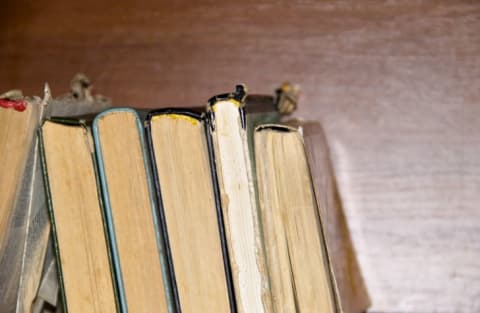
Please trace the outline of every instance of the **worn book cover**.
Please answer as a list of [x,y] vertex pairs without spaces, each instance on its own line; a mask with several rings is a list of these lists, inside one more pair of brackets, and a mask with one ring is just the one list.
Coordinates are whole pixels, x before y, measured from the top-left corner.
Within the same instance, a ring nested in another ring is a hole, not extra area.
[[21,303],[23,299],[19,296],[21,289],[22,267],[26,266],[23,256],[28,248],[25,242],[31,214],[36,214],[38,206],[33,200],[42,202],[43,192],[38,192],[42,181],[37,179],[38,175],[37,144],[35,132],[43,113],[44,104],[39,98],[25,99],[17,90],[0,96],[0,148],[2,161],[0,165],[0,188],[1,192],[0,199],[0,312],[16,312],[17,303]]
[[[0,306],[0,312],[39,312],[46,301],[50,307],[56,307],[58,290],[53,249],[49,243],[50,233],[50,227],[41,164],[38,138],[35,132],[42,119],[48,116],[55,115],[63,116],[84,114],[101,110],[109,106],[110,100],[98,95],[92,95],[90,81],[84,75],[80,74],[74,77],[71,83],[71,91],[66,95],[53,99],[49,87],[45,85],[44,98],[24,98],[16,92],[6,94],[6,100],[14,100],[18,103],[26,103],[24,114],[33,109],[34,114],[23,134],[32,136],[30,145],[24,144],[28,151],[28,155],[23,174],[20,188],[17,193],[11,219],[6,236],[7,247],[4,253],[0,253]],[[15,136],[9,136],[9,140],[14,140]]]
[[[37,180],[41,181],[38,193],[42,196],[43,200],[36,200],[32,202],[38,206],[36,218],[32,214],[27,242],[28,247],[25,251],[25,264],[41,262],[41,271],[32,266],[25,268],[22,283],[25,287],[19,290],[24,293],[20,295],[24,306],[19,305],[19,312],[41,312],[43,307],[56,307],[60,310],[64,304],[59,299],[58,294],[62,298],[63,291],[60,284],[57,268],[59,264],[56,260],[56,255],[54,248],[53,236],[51,236],[51,225],[47,207],[48,201],[44,200],[47,194],[44,181],[46,177],[42,172],[42,167],[39,160],[38,171],[43,177]],[[77,74],[72,79],[69,93],[53,98],[47,84],[45,95],[45,103],[43,120],[51,118],[61,120],[65,117],[80,117],[72,120],[86,119],[90,120],[92,115],[111,106],[111,100],[101,95],[92,93],[93,86],[89,78],[82,74]],[[40,253],[46,246],[46,252]],[[39,276],[35,280],[31,278]]]
[[229,257],[238,312],[271,312],[271,302],[267,272],[261,236],[261,231],[257,211],[257,199],[255,193],[248,136],[246,114],[244,109],[246,93],[243,86],[237,86],[236,92],[216,96],[211,99],[208,106],[209,130],[213,149],[211,151],[215,166],[213,169],[216,174],[220,201],[225,227]]
[[319,212],[302,138],[296,129],[278,124],[265,124],[257,127],[254,136],[257,182],[259,200],[259,210],[273,304],[274,312],[320,312],[341,313],[335,282],[321,218]]
[[52,236],[58,271],[58,280],[60,287],[61,302],[64,312],[82,312],[87,308],[92,312],[115,312],[118,305],[115,283],[112,273],[111,258],[108,247],[106,232],[104,228],[104,218],[98,184],[98,175],[89,122],[82,118],[66,118],[52,117],[44,121],[39,131],[41,156],[47,197],[52,229]]
[[170,283],[170,275],[167,263],[165,248],[165,243],[158,221],[158,209],[154,194],[153,183],[144,134],[143,121],[135,110],[127,108],[114,108],[103,112],[95,117],[93,124],[93,136],[97,163],[99,171],[100,185],[105,212],[106,223],[111,252],[113,257],[113,266],[119,294],[121,311],[167,312],[172,313],[175,309]]
[[231,273],[225,239],[225,231],[223,225],[223,218],[215,191],[216,187],[210,168],[211,160],[209,156],[209,142],[206,132],[208,127],[201,110],[165,108],[149,112],[146,118],[146,134],[152,165],[153,180],[159,209],[160,222],[163,233],[172,281],[172,289],[178,311],[185,312],[207,311],[224,312],[236,312],[235,303],[231,281]]

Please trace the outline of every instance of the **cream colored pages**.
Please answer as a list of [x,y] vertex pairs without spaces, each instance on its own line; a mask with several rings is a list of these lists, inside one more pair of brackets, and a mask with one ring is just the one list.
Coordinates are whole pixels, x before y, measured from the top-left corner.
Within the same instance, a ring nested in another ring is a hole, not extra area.
[[251,167],[248,150],[247,137],[247,132],[242,128],[240,119],[238,102],[232,101],[220,101],[214,104],[212,108],[215,118],[214,124],[215,128],[212,133],[221,195],[222,207],[224,218],[235,292],[238,309],[239,313],[254,313],[270,312],[270,296],[268,288],[268,281],[261,241]]
[[309,312],[319,312],[326,313],[335,312],[335,301],[332,290],[330,272],[319,222],[315,198],[312,188],[312,183],[301,136],[297,131],[289,130],[280,131],[266,128],[255,132],[255,154],[257,170],[260,207],[273,300],[273,304],[276,313]]
[[94,169],[90,146],[91,136],[83,127],[67,126],[47,121],[42,128],[45,156],[51,195],[51,204],[55,222],[66,300],[69,313],[84,312],[92,312],[99,313],[116,312],[116,305],[101,210],[99,203]]
[[1,158],[0,167],[0,256],[5,238],[6,231],[14,205],[15,198],[21,181],[23,172],[34,133],[34,129],[37,125],[38,113],[38,108],[29,103],[23,112],[16,111],[12,108],[6,108],[0,107],[0,154]]
[[229,312],[230,308],[214,197],[204,126],[203,122],[185,115],[173,114],[155,115],[151,121],[151,131],[163,205],[167,227],[181,309],[183,313],[208,312]]
[[135,114],[127,111],[113,111],[97,119],[98,131],[101,147],[113,221],[127,306],[129,312],[138,313],[167,312],[167,306],[160,260],[156,237],[152,210],[144,160]]

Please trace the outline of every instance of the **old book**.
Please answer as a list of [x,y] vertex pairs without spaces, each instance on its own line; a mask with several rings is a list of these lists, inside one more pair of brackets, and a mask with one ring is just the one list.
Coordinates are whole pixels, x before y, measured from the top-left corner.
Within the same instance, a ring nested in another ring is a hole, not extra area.
[[41,128],[41,142],[44,172],[53,230],[54,245],[57,257],[63,304],[66,312],[116,312],[117,306],[115,294],[115,285],[111,272],[111,265],[106,234],[104,227],[99,189],[97,185],[97,173],[92,138],[89,126],[83,120],[63,118],[52,118],[44,122]]
[[22,258],[25,248],[25,242],[31,198],[36,166],[36,140],[35,131],[42,117],[43,106],[39,98],[25,99],[18,90],[0,96],[0,154],[1,158],[0,169],[0,282],[0,312],[14,312],[17,305],[18,295],[22,270]]
[[[41,166],[37,163],[37,168],[34,180],[35,184],[30,211],[29,223],[22,265],[22,274],[19,291],[16,312],[42,312],[43,308],[57,308],[57,311],[62,310],[63,304],[59,295],[64,293],[63,286],[59,286],[57,264],[55,260],[55,252],[50,234],[50,223],[45,193]],[[62,96],[53,98],[47,84],[45,88],[44,105],[44,118],[52,117],[91,115],[105,109],[111,105],[110,100],[102,95],[92,93],[92,83],[84,74],[76,74],[72,80],[70,92]]]
[[114,270],[119,292],[121,311],[126,312],[173,312],[170,285],[170,279],[165,258],[164,242],[159,229],[157,211],[144,139],[142,122],[135,110],[124,108],[116,108],[101,113],[94,119],[93,132],[98,164],[108,232],[113,258]]
[[215,198],[213,178],[210,169],[210,163],[205,125],[202,115],[192,110],[164,109],[149,113],[147,120],[147,136],[151,153],[155,187],[160,210],[160,214],[170,261],[170,270],[173,275],[173,286],[178,312],[235,312],[233,296],[229,284],[230,276],[227,258],[221,212]]
[[[57,307],[59,286],[57,278],[57,273],[53,247],[50,237],[50,223],[45,192],[39,149],[38,136],[35,136],[35,142],[31,149],[24,174],[20,199],[15,206],[14,213],[15,227],[8,232],[13,239],[9,241],[15,246],[21,255],[21,261],[12,261],[13,252],[5,259],[5,264],[0,265],[0,290],[4,287],[14,296],[14,309],[1,311],[18,313],[27,312],[37,312],[46,306],[52,308]],[[41,116],[65,116],[87,114],[104,109],[110,105],[110,100],[98,94],[92,95],[91,90],[91,84],[88,78],[81,74],[77,74],[71,82],[71,92],[63,96],[53,99],[47,83],[44,89],[44,96],[40,104]],[[16,289],[11,285],[6,286],[3,282],[12,280],[3,279],[3,277],[11,277],[12,267],[20,268],[20,277],[18,277],[18,288]]]
[[209,102],[209,129],[213,147],[212,151],[219,188],[219,195],[224,219],[229,256],[238,312],[244,313],[253,312],[271,312],[271,303],[267,272],[261,237],[261,231],[257,211],[257,205],[248,140],[246,118],[244,109],[245,91],[242,86],[237,86],[236,92],[214,97]]
[[312,183],[308,163],[301,135],[295,129],[280,125],[262,125],[256,129],[254,138],[261,220],[273,302],[274,312],[323,312],[328,313],[341,312],[337,298],[335,285],[317,204],[315,192]]
[[3,97],[0,101],[0,153],[2,156],[2,161],[0,164],[0,170],[1,174],[0,179],[0,218],[0,255],[2,255],[5,245],[5,236],[15,203],[16,198],[22,179],[25,166],[34,136],[34,131],[40,117],[40,106],[38,101],[29,101],[22,99],[12,99]]
[[370,304],[370,300],[355,253],[342,205],[333,170],[327,141],[321,126],[318,122],[303,122],[297,121],[290,124],[295,126],[303,136],[307,157],[318,202],[319,213],[322,218],[332,267],[337,285],[341,304],[344,313],[358,313],[365,312]]

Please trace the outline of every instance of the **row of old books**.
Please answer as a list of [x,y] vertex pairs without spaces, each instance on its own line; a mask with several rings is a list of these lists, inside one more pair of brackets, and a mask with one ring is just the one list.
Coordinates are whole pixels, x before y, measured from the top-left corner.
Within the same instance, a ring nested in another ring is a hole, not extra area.
[[247,95],[245,87],[239,84],[233,92],[212,97],[205,106],[191,109],[167,108],[150,111],[111,106],[107,98],[92,95],[88,79],[80,75],[72,82],[72,93],[53,100],[47,87],[44,99],[23,97],[18,91],[0,96],[0,168],[0,312],[235,312],[244,313],[291,312],[360,313],[368,307],[369,301],[352,248],[330,164],[326,142],[319,123],[294,120],[286,122],[284,116],[296,107],[297,89],[285,83],[274,96]]

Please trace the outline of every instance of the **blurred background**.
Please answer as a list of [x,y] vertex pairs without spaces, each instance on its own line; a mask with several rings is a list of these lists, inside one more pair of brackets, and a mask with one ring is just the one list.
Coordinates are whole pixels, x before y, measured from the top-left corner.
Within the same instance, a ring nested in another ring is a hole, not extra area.
[[42,95],[44,82],[49,81],[54,97],[67,93],[72,76],[81,71],[90,77],[97,91],[113,99],[118,106],[155,107],[204,105],[209,96],[231,90],[236,83],[246,83],[251,93],[269,94],[284,80],[301,85],[302,93],[297,116],[321,121],[326,131],[348,223],[362,270],[372,301],[371,312],[480,312],[480,1],[470,1],[199,1],[42,1],[2,0],[0,4],[0,91],[19,88],[27,95]]

